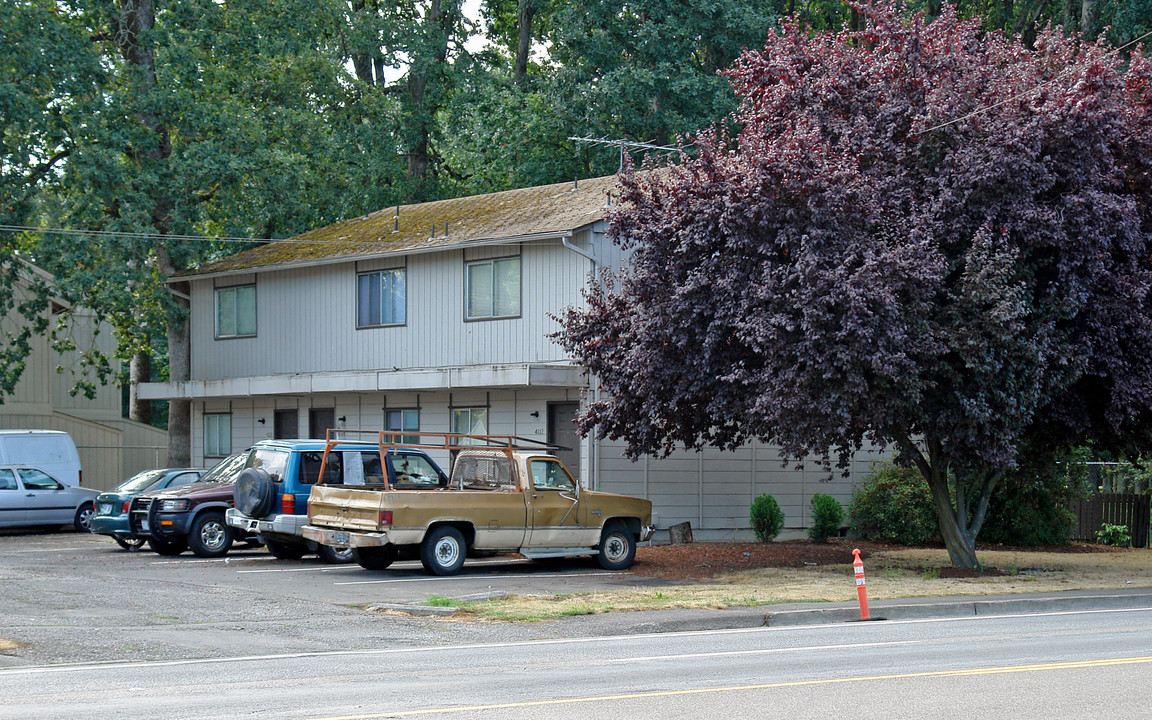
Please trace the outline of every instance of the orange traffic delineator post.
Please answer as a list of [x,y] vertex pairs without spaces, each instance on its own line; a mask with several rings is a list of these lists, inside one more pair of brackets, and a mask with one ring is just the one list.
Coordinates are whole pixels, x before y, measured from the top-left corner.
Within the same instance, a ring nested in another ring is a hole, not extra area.
[[853,564],[860,606],[861,620],[869,620],[870,618],[867,596],[866,581],[859,548],[853,550],[854,559]]

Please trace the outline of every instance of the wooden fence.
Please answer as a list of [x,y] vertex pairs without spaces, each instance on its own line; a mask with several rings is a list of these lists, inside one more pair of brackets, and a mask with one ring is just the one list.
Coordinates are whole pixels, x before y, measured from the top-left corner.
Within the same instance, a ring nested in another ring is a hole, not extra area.
[[1145,494],[1117,493],[1099,493],[1074,502],[1071,509],[1078,519],[1073,539],[1094,542],[1098,539],[1096,535],[1104,523],[1115,525],[1127,525],[1131,537],[1133,547],[1149,547],[1150,518],[1152,520],[1152,496]]

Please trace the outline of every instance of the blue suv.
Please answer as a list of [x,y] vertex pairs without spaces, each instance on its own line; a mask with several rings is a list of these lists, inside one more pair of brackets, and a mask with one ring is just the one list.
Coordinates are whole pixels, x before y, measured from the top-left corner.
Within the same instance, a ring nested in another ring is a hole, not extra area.
[[[263,440],[253,446],[235,487],[235,507],[226,511],[227,525],[259,535],[272,555],[280,559],[299,559],[307,552],[316,552],[323,561],[333,563],[351,562],[351,549],[319,545],[302,537],[302,527],[308,523],[307,503],[311,488],[319,481],[326,441],[311,439],[293,440]],[[338,442],[329,453],[322,482],[328,484],[363,485],[382,485],[385,472],[393,487],[446,487],[449,479],[430,456],[418,449],[388,449],[382,460],[379,446],[375,443],[357,442]]]

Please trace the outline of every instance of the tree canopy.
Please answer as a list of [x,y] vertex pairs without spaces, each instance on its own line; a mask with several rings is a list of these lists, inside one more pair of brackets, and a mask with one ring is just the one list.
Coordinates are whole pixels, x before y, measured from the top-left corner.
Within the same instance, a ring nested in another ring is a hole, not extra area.
[[1031,49],[945,7],[939,18],[906,17],[891,5],[862,7],[864,29],[810,34],[796,22],[785,22],[761,50],[746,52],[727,73],[741,104],[729,121],[741,130],[731,138],[720,128],[694,138],[699,153],[672,167],[627,172],[610,234],[633,252],[632,267],[589,291],[586,308],[569,311],[558,338],[607,393],[581,417],[582,428],[625,440],[632,455],[708,445],[731,448],[752,437],[778,443],[790,457],[835,455],[841,463],[866,443],[893,447],[928,479],[951,560],[959,566],[976,566],[974,545],[996,483],[1027,455],[1090,440],[1102,448],[1147,449],[1152,437],[1152,63],[1137,50],[1126,60],[1103,43],[1090,44],[1049,29],[1038,33]]
[[[708,4],[551,0],[483,0],[482,18],[466,18],[459,0],[228,0],[9,0],[0,19],[0,231],[0,264],[10,282],[0,283],[0,310],[22,313],[32,321],[4,338],[0,353],[0,398],[14,386],[47,295],[41,287],[34,302],[15,302],[11,294],[18,265],[6,261],[15,251],[52,271],[65,298],[94,309],[117,328],[120,359],[132,359],[131,385],[182,371],[185,308],[164,286],[168,274],[251,245],[211,238],[279,238],[399,202],[421,201],[606,174],[618,169],[616,150],[573,143],[571,136],[667,142],[732,113],[738,97],[718,74],[746,47],[757,47],[780,16],[793,13],[804,32],[861,26],[860,12],[842,0],[722,0]],[[1095,34],[1108,25],[1107,41],[1117,45],[1152,29],[1152,0],[962,0],[960,14],[976,16],[983,28],[1034,37],[1036,29],[1054,21]],[[939,0],[908,0],[932,17],[943,11]],[[132,417],[147,421],[145,410],[133,405]]]

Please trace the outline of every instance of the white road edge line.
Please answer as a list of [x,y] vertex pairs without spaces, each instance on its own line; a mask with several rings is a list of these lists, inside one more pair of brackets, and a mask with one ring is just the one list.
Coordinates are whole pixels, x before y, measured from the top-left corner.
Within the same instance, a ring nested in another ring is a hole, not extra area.
[[[167,661],[138,661],[123,663],[89,663],[0,669],[0,677],[15,675],[39,675],[72,672],[90,672],[138,668],[155,668],[197,665],[346,656],[377,656],[410,654],[424,652],[443,652],[456,653],[469,650],[554,645],[601,643],[613,641],[624,641],[630,643],[645,639],[679,637],[695,637],[773,632],[787,632],[810,631],[818,626],[765,627],[620,635],[577,638],[546,639],[475,644],[355,650],[338,650],[221,658],[209,658]],[[1152,607],[1051,612],[886,621],[887,625],[941,622],[977,622],[1025,617],[1047,617],[1152,611]],[[854,631],[875,628],[876,624],[860,623],[840,623],[835,626]]]

